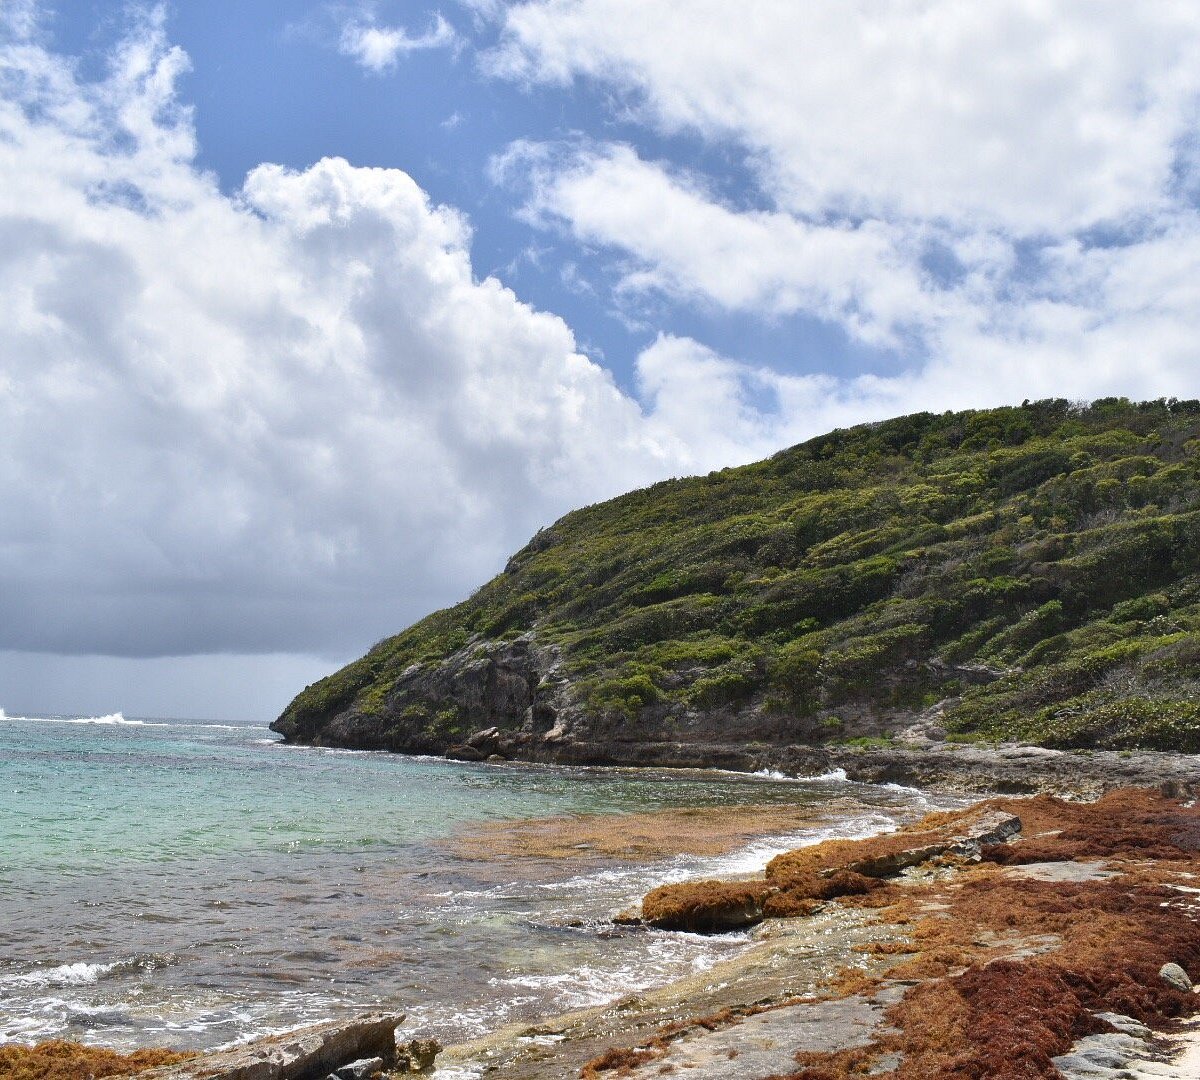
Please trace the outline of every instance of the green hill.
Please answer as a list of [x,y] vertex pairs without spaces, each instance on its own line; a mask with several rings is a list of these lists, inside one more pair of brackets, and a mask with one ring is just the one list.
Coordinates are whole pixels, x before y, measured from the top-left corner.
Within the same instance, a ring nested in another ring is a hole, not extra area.
[[303,691],[273,726],[290,740],[439,753],[493,724],[501,731],[474,744],[536,759],[565,738],[582,747],[572,758],[606,760],[605,743],[645,740],[815,743],[887,738],[916,724],[960,738],[1015,739],[1056,747],[1200,749],[1200,402],[1106,399],[1086,406],[1055,400],[993,410],[911,416],[829,433],[749,466],[659,484],[569,514],[539,534],[471,598],[377,644],[366,656]]

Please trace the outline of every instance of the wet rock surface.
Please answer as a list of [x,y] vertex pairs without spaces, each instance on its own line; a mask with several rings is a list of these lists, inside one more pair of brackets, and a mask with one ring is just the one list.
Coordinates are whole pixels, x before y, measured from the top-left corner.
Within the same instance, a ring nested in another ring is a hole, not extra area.
[[871,996],[857,995],[840,999],[784,1006],[753,1015],[734,1025],[710,1031],[698,1025],[667,1046],[661,1056],[627,1073],[634,1078],[660,1077],[667,1072],[681,1072],[692,1080],[758,1080],[769,1075],[790,1073],[796,1068],[795,1053],[798,1046],[818,1052],[837,1052],[869,1045],[885,1027],[882,1010],[899,996],[893,987]]
[[[512,1025],[474,1041],[447,1047],[438,1061],[439,1069],[462,1069],[461,1076],[476,1075],[494,1080],[554,1080],[579,1076],[585,1065],[614,1046],[627,1046],[653,1040],[665,1026],[672,1028],[682,1047],[725,1026],[735,1041],[735,1029],[748,1019],[743,1011],[814,994],[846,963],[856,962],[868,973],[883,967],[882,959],[854,952],[885,937],[894,941],[898,936],[892,930],[879,928],[868,913],[833,909],[809,919],[767,923],[754,930],[754,946],[745,953],[675,983],[602,1006],[548,1018],[536,1024]],[[847,1009],[845,1036],[858,1038],[875,1016],[873,1009],[863,1012]],[[773,1052],[766,1042],[781,1038],[785,1023],[759,1028],[762,1053]],[[729,1070],[738,1060],[726,1058],[724,1076],[768,1076],[772,1070],[736,1073]],[[694,1042],[697,1054],[704,1053],[704,1043]],[[621,1075],[615,1072],[600,1072],[601,1077]],[[645,1075],[655,1075],[661,1061]]]
[[367,1080],[383,1071],[385,1064],[383,1057],[375,1057],[356,1060],[341,1067],[331,1074],[328,1080]]

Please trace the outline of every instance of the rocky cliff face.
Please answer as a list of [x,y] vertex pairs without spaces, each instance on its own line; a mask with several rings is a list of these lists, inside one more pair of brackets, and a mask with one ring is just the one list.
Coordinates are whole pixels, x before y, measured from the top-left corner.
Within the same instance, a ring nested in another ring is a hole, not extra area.
[[555,650],[538,647],[530,634],[509,642],[479,641],[466,645],[436,663],[412,663],[399,676],[383,700],[355,704],[325,715],[286,713],[272,725],[287,741],[415,754],[442,754],[481,729],[493,729],[507,737],[544,735],[553,729],[564,700],[562,680],[557,676]]
[[[618,709],[591,709],[580,699],[579,688],[564,671],[559,648],[540,644],[532,632],[510,641],[474,640],[439,661],[413,664],[403,671],[383,699],[364,708],[360,702],[326,715],[286,713],[271,726],[290,742],[481,760],[493,755],[524,760],[585,764],[725,765],[732,768],[769,767],[773,748],[818,739],[819,725],[774,713],[760,702],[748,702],[737,708],[699,710],[663,703],[632,716]],[[878,732],[881,721],[864,717],[861,728]]]
[[[837,748],[821,747],[825,735],[820,717],[803,719],[781,713],[762,700],[745,702],[735,708],[689,709],[666,701],[632,716],[616,709],[596,710],[581,700],[579,688],[564,671],[559,649],[539,643],[534,633],[508,641],[474,640],[439,661],[412,664],[401,673],[387,695],[367,709],[359,703],[324,716],[287,713],[270,726],[292,743],[443,756],[468,762],[497,758],[550,763],[677,767],[716,767],[744,771],[785,770],[799,774],[820,774],[843,766]],[[863,712],[851,721],[850,734],[868,736],[902,728],[912,740],[938,734],[936,707],[919,716],[908,711]],[[887,780],[913,778],[910,764],[898,769],[893,758],[859,754],[851,767]],[[972,670],[966,676],[986,680],[995,674]]]

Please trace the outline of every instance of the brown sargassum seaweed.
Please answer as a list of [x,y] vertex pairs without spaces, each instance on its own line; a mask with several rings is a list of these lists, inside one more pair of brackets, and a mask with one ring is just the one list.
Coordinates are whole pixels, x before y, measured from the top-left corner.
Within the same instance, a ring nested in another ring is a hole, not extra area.
[[[1082,1036],[1113,1030],[1098,1014],[1109,1012],[1130,1016],[1159,1031],[1200,1010],[1200,996],[1181,992],[1159,977],[1162,964],[1176,962],[1193,977],[1200,976],[1200,807],[1150,791],[1126,789],[1086,805],[1048,797],[990,800],[971,810],[1004,810],[1022,818],[1022,835],[1014,841],[985,847],[979,860],[915,883],[861,879],[836,868],[920,839],[920,835],[953,823],[954,814],[933,815],[902,833],[860,841],[829,841],[782,857],[769,868],[766,882],[700,882],[673,898],[700,909],[725,889],[725,899],[752,899],[773,915],[805,915],[824,902],[873,909],[882,924],[897,928],[907,941],[884,940],[863,949],[896,959],[883,973],[869,978],[850,968],[826,988],[828,998],[865,992],[887,983],[906,987],[870,1046],[832,1053],[810,1053],[796,1047],[796,1071],[764,1080],[842,1080],[869,1075],[900,1080],[1052,1080],[1061,1076],[1052,1061]],[[615,1048],[587,1063],[583,1076],[618,1076],[664,1055],[684,1023],[635,1048]],[[1044,881],[1012,869],[1024,864],[1090,862],[1102,860],[1109,876],[1060,874]],[[797,1002],[777,1002],[748,1011],[784,1007]]]

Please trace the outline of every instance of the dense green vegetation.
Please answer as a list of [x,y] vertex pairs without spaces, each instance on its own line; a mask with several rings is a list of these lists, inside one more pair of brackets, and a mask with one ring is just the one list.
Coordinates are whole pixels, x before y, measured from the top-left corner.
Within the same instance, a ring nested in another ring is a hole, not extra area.
[[585,708],[636,718],[648,709],[734,710],[751,707],[810,719],[829,739],[838,739],[847,710],[900,719],[949,697],[942,723],[959,736],[1023,739],[1053,746],[1200,749],[1200,402],[1108,400],[1085,406],[1058,400],[985,411],[915,415],[824,435],[757,464],[664,483],[570,514],[539,534],[466,603],[432,615],[301,694],[288,710],[293,716],[328,716],[350,707],[367,714],[379,709],[398,674],[414,663],[433,663],[479,635],[493,639],[535,630],[540,641],[558,643]]

